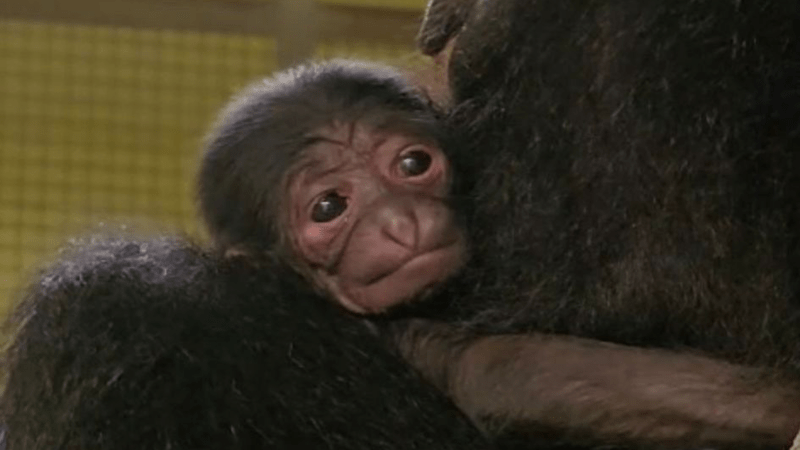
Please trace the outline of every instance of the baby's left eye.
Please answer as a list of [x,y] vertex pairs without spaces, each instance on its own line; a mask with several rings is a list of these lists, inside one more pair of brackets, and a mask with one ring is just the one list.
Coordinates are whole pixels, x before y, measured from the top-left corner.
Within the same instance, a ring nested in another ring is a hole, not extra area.
[[399,163],[399,168],[402,174],[408,177],[414,177],[424,174],[430,167],[432,163],[432,157],[428,152],[421,150],[413,150],[401,156]]

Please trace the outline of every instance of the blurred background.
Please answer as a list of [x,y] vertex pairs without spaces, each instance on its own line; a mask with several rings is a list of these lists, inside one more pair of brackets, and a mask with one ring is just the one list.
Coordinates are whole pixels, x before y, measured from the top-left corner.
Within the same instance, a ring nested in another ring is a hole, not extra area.
[[422,58],[414,54],[414,37],[424,10],[424,0],[0,0],[0,315],[5,315],[21,285],[28,281],[33,269],[45,262],[71,236],[84,234],[105,224],[113,230],[124,224],[153,232],[185,234],[202,238],[202,231],[195,211],[193,181],[204,133],[225,101],[243,86],[274,71],[307,59],[349,56],[385,61],[408,67],[421,64]]

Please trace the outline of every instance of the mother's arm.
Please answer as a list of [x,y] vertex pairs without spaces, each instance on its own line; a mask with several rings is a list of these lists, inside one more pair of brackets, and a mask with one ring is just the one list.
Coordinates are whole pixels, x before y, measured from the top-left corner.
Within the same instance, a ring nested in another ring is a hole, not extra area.
[[431,381],[449,394],[462,409],[490,434],[501,438],[506,435],[534,439],[539,436],[575,443],[598,444],[659,444],[669,446],[713,446],[717,448],[788,448],[800,425],[800,385],[790,382],[781,383],[765,375],[763,370],[735,365],[718,360],[666,350],[638,348],[567,336],[539,334],[521,335],[499,335],[475,337],[445,324],[414,320],[398,336],[399,348],[406,358]]

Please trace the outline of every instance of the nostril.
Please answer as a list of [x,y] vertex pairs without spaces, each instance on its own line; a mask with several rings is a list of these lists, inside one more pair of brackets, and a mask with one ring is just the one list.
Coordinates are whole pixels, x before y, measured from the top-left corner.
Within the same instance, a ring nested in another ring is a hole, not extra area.
[[416,249],[418,238],[418,228],[414,218],[406,214],[394,214],[386,220],[382,229],[384,235],[389,239],[409,249]]

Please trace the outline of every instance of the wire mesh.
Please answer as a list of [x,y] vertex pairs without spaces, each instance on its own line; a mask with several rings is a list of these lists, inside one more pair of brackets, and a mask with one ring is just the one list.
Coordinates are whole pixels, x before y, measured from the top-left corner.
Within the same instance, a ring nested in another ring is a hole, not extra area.
[[276,69],[276,42],[269,37],[28,22],[0,19],[0,300],[0,308],[7,309],[10,292],[24,279],[24,274],[47,253],[55,250],[65,237],[102,222],[154,225],[160,230],[179,230],[191,234],[197,231],[192,192],[192,182],[203,133],[224,101],[245,84]]

